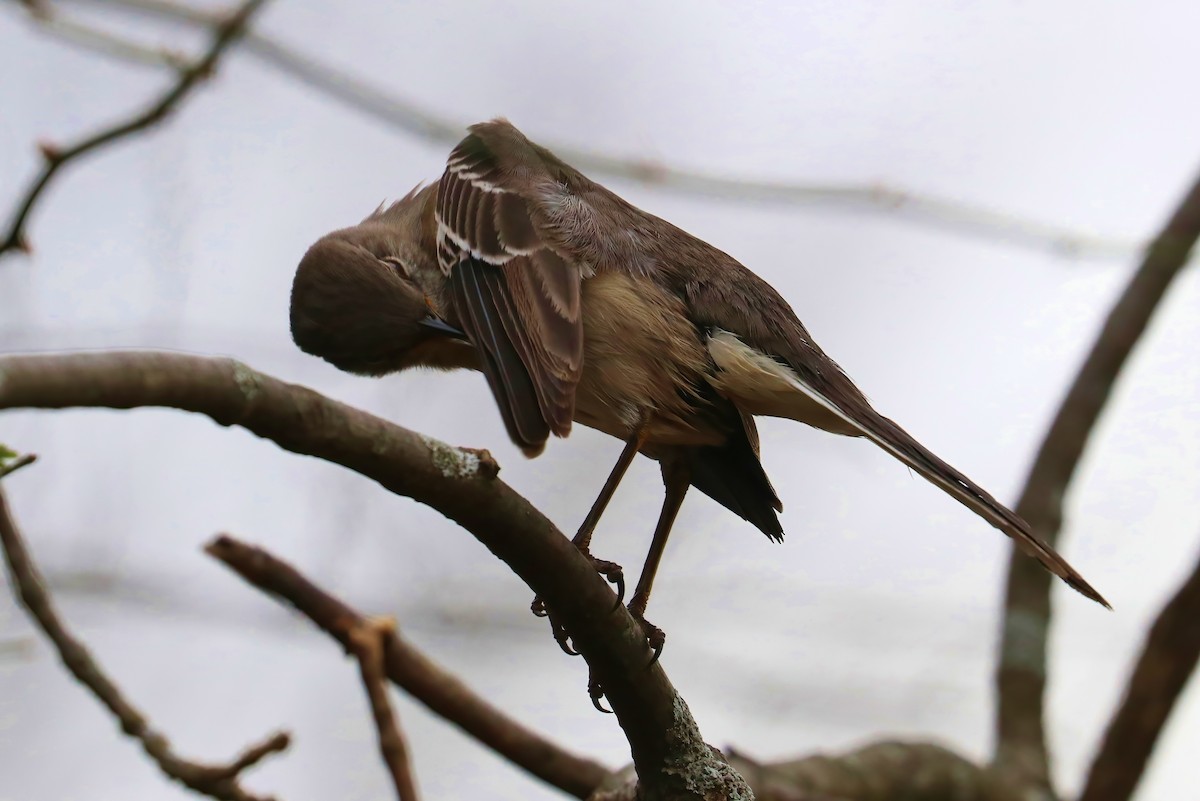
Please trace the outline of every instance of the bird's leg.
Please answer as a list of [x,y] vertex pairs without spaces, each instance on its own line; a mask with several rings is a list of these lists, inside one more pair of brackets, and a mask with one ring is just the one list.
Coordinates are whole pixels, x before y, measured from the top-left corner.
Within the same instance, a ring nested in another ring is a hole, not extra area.
[[[591,562],[595,569],[617,588],[617,605],[621,604],[625,591],[623,568],[616,563],[594,557],[589,550],[594,529],[634,458],[645,443],[648,431],[648,417],[643,417],[630,436],[602,489],[572,541],[584,556]],[[535,598],[531,606],[533,614],[546,617],[546,606],[540,598]],[[563,644],[556,631],[556,639]]]
[[665,498],[653,537],[636,589],[628,607],[631,616],[641,624],[649,645],[655,652],[650,664],[654,663],[660,657],[665,641],[665,633],[645,619],[645,613],[654,580],[672,528],[685,496],[690,486],[690,474],[686,465],[680,460],[664,459],[661,464],[665,488]]
[[[685,496],[690,486],[690,472],[682,461],[674,459],[665,459],[660,462],[665,486],[665,498],[647,556],[634,594],[627,608],[630,614],[641,626],[647,641],[654,653],[647,667],[652,666],[661,655],[665,642],[665,633],[659,628],[648,622],[644,616],[654,580],[670,533]],[[602,712],[611,712],[600,703],[604,693],[603,688],[593,675],[589,675],[589,694],[595,707]]]

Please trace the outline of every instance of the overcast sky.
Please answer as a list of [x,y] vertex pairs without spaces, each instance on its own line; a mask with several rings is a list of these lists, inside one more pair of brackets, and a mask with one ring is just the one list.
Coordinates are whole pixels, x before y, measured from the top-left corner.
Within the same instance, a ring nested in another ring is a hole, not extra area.
[[[1194,102],[1200,8],[1185,3],[865,2],[754,3],[352,4],[275,0],[255,27],[463,125],[504,114],[534,139],[747,178],[827,184],[878,184],[951,198],[1112,238],[1138,240],[1152,234],[1200,168],[1200,105]],[[394,614],[411,639],[531,726],[614,766],[629,760],[616,722],[590,709],[584,663],[563,656],[528,607],[530,592],[471,537],[436,514],[352,474],[181,412],[4,413],[0,441],[44,460],[5,484],[18,517],[72,624],[185,753],[218,760],[279,725],[295,731],[297,747],[253,776],[252,785],[285,798],[383,798],[388,787],[355,671],[336,648],[203,559],[198,548],[218,530],[260,542],[368,612]],[[576,529],[621,448],[619,442],[582,428],[529,462],[510,444],[480,375],[412,374],[376,380],[347,376],[293,348],[286,325],[294,266],[311,241],[440,174],[447,150],[326,99],[242,52],[163,127],[66,169],[43,199],[29,227],[36,256],[0,260],[0,351],[148,347],[227,355],[455,444],[490,448],[508,480],[568,532]],[[1007,540],[871,444],[766,419],[762,460],[786,506],[780,547],[697,493],[686,501],[647,616],[669,634],[663,662],[711,742],[767,759],[845,748],[878,736],[941,739],[979,757],[990,749],[990,674]],[[724,249],[774,284],[880,410],[1003,500],[1014,500],[1038,441],[1108,307],[1135,265],[1132,259],[1087,259],[915,226],[900,215],[716,201],[607,180],[624,197]],[[1065,555],[1116,607],[1113,614],[1057,587],[1049,723],[1059,780],[1074,789],[1122,687],[1144,626],[1195,563],[1200,535],[1200,320],[1195,269],[1179,279],[1121,381],[1067,501]],[[185,798],[161,779],[41,645],[0,653],[0,799]],[[68,141],[143,105],[169,78],[46,39],[9,3],[0,15],[0,216],[38,168],[34,140]],[[558,798],[403,698],[399,703],[426,797]],[[656,465],[639,459],[596,534],[594,552],[638,570],[662,499]],[[1193,685],[1175,714],[1138,799],[1167,801],[1194,787],[1200,740],[1200,691]],[[75,3],[68,7],[152,41],[201,44],[191,33]],[[0,640],[33,633],[7,596],[0,600]]]

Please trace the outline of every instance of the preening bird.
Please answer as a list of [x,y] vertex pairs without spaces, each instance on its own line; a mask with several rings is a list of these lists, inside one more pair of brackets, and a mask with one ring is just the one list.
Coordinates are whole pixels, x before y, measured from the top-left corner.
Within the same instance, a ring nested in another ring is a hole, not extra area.
[[313,245],[300,263],[292,290],[291,325],[297,345],[347,371],[377,375],[417,366],[478,368],[487,379],[509,436],[529,457],[540,454],[551,434],[565,438],[576,421],[625,441],[621,455],[573,541],[611,581],[621,582],[620,567],[590,555],[592,531],[634,456],[639,452],[660,462],[667,495],[629,609],[658,653],[665,635],[644,619],[653,581],[675,517],[692,485],[778,541],[784,536],[777,514],[783,508],[760,463],[754,415],[785,417],[832,433],[869,439],[997,528],[1075,590],[1107,607],[1104,598],[1022,519],[875,409],[842,369],[817,345],[786,301],[769,284],[724,252],[629,203],[577,171],[501,119],[475,125],[451,153],[441,180],[377,211],[357,226],[333,232]]

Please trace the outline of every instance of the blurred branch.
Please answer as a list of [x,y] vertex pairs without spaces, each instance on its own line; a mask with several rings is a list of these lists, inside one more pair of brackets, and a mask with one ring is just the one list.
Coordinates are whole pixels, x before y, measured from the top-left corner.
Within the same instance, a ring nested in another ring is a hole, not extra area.
[[730,751],[730,763],[749,780],[759,801],[943,801],[1027,801],[1016,789],[987,766],[982,767],[939,745],[919,742],[880,741],[838,756],[815,755],[769,764],[758,764],[746,756]]
[[[1142,243],[1103,237],[981,206],[879,184],[813,184],[798,182],[751,180],[669,166],[652,160],[602,154],[551,141],[546,144],[562,159],[584,171],[621,179],[689,196],[698,196],[727,201],[800,206],[821,206],[896,216],[900,220],[976,238],[1077,257],[1131,258],[1143,249]],[[322,61],[312,54],[284,44],[263,32],[248,32],[243,50],[338,102],[402,132],[450,148],[465,134],[465,124],[443,117]],[[212,26],[217,20],[204,10],[174,0],[105,0],[104,5],[192,25]]]
[[356,656],[376,727],[381,755],[389,771],[399,801],[420,801],[412,771],[407,746],[388,696],[384,663],[390,639],[395,633],[394,625],[386,621],[361,619],[346,632],[350,650]]
[[[570,753],[528,729],[486,701],[392,630],[385,644],[385,665],[388,677],[417,700],[517,766],[576,798],[585,798],[609,773],[602,765]],[[232,569],[253,586],[294,608],[349,650],[348,632],[365,623],[365,616],[322,590],[289,565],[261,549],[222,535],[205,547],[206,552]]]
[[96,26],[65,16],[45,0],[23,3],[28,9],[30,18],[43,31],[70,44],[123,61],[152,66],[168,67],[177,72],[185,71],[189,65],[186,55],[161,47],[153,47]]
[[11,659],[16,660],[31,658],[35,652],[35,640],[31,637],[23,636],[0,638],[0,661]]
[[[1200,178],[1196,180],[1152,245],[1134,276],[1114,305],[1043,440],[1015,511],[1031,524],[1034,530],[1053,546],[1061,529],[1065,495],[1090,435],[1124,365],[1174,278],[1183,268],[1200,233]],[[1017,773],[1038,786],[1050,788],[1050,773],[1043,719],[1046,676],[1046,645],[1050,619],[1050,574],[1014,547],[1011,552],[997,680],[997,765]]]
[[[834,755],[816,754],[773,763],[761,763],[731,748],[725,750],[730,765],[746,778],[758,801],[951,801],[1030,801],[1021,792],[990,767],[978,765],[935,743],[884,740],[841,754]],[[638,801],[636,787],[627,769],[611,775],[592,795],[590,801]]]
[[4,493],[0,487],[0,539],[14,590],[34,621],[49,638],[67,668],[78,681],[89,689],[118,720],[123,732],[139,741],[144,750],[166,775],[195,791],[223,801],[265,801],[262,797],[249,793],[239,785],[240,774],[266,757],[287,748],[290,740],[286,733],[280,732],[249,748],[230,763],[223,765],[205,765],[185,760],[175,754],[165,736],[156,730],[137,708],[127,701],[120,690],[93,659],[87,648],[66,629],[45,589],[41,575],[28,552],[11,515]]
[[1102,745],[1092,764],[1090,774],[1079,801],[1127,801],[1132,795],[1142,775],[1161,732],[1175,704],[1200,660],[1200,562],[1192,574],[1162,610],[1151,629],[1120,706],[1110,723]]
[[10,460],[0,460],[0,478],[4,478],[29,465],[34,463],[38,458],[36,454],[25,454],[16,457]]
[[[265,0],[249,0],[232,14],[212,17],[213,41],[205,54],[189,67],[179,72],[178,79],[159,99],[146,109],[127,120],[102,130],[65,148],[46,142],[38,144],[44,163],[42,171],[32,183],[16,207],[4,238],[0,243],[0,256],[9,251],[29,252],[31,248],[26,233],[26,222],[36,203],[55,174],[68,163],[90,152],[150,127],[161,121],[190,94],[194,87],[212,74],[221,55],[242,33],[251,16],[262,6]],[[39,8],[35,2],[30,8]]]
[[559,617],[605,693],[628,740],[645,801],[731,797],[749,792],[741,778],[705,744],[689,711],[659,663],[650,664],[651,653],[641,629],[576,547],[537,509],[495,476],[498,467],[488,454],[451,447],[325,397],[304,387],[288,384],[229,359],[212,359],[175,353],[109,352],[57,355],[0,357],[0,408],[134,407],[171,407],[204,414],[223,426],[236,424],[291,451],[334,462],[374,480],[389,491],[418,500],[458,523],[505,562]]

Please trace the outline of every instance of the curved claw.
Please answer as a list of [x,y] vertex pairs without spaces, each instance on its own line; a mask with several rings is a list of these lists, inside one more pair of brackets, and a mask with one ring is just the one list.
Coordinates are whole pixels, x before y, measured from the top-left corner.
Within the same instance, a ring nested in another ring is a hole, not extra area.
[[596,680],[589,675],[588,691],[594,707],[599,711],[606,714],[613,714],[612,710],[605,708],[602,703],[603,694],[603,689]]
[[647,670],[654,666],[659,659],[664,649],[665,641],[657,643],[657,646],[651,646],[654,648],[652,657],[646,666]]
[[578,656],[579,652],[573,648],[570,642],[570,635],[564,627],[557,623],[547,610],[546,616],[550,623],[553,637],[563,652],[570,656]]
[[548,611],[544,602],[540,597],[536,597],[531,604],[531,613],[538,617],[548,617]]
[[564,630],[556,629],[554,633],[554,637],[560,648],[564,653],[570,656],[579,656],[579,652],[574,649],[571,644],[569,635]]
[[616,585],[616,599],[611,611],[614,612],[622,605],[626,590],[626,588],[623,571],[618,571],[615,577],[610,577],[610,581]]
[[645,668],[650,669],[660,658],[665,646],[665,632],[661,629],[646,620],[640,611],[631,610],[631,614],[640,625],[646,637],[647,643],[654,653]]

